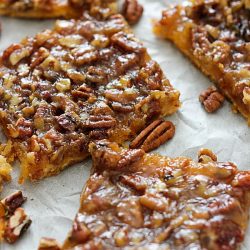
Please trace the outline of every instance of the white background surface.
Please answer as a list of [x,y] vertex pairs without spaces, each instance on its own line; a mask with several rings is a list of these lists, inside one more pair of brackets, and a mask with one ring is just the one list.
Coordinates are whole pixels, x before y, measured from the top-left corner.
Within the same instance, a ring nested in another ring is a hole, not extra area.
[[[231,105],[226,101],[224,107],[214,114],[207,114],[200,105],[198,98],[200,93],[212,83],[205,77],[185,58],[179,53],[177,49],[168,42],[157,39],[151,31],[151,22],[152,18],[160,18],[161,12],[166,3],[177,2],[169,0],[160,0],[156,1],[152,0],[139,0],[144,3],[145,11],[143,17],[139,24],[134,28],[136,35],[144,42],[152,57],[159,62],[165,73],[172,83],[181,93],[182,108],[176,114],[169,118],[176,126],[176,135],[171,141],[157,150],[160,154],[171,156],[187,156],[196,159],[198,150],[202,147],[211,148],[218,156],[219,160],[224,161],[232,161],[238,164],[240,169],[250,169],[250,136],[249,129],[246,122],[240,115],[236,115],[231,112]],[[56,177],[52,177],[37,183],[31,183],[27,182],[21,186],[17,185],[18,175],[18,167],[14,170],[12,183],[6,185],[2,196],[9,194],[14,191],[21,189],[28,198],[24,207],[32,219],[33,223],[28,231],[17,244],[11,246],[4,244],[0,245],[0,250],[33,250],[37,249],[39,239],[44,236],[56,238],[60,241],[63,242],[72,225],[72,221],[79,207],[79,203],[80,193],[88,176],[91,162],[90,160],[69,168]],[[32,35],[46,28],[52,27],[53,21],[41,21],[23,20],[7,18],[1,18],[2,24],[2,34],[0,42],[0,49],[2,50],[14,42],[19,42],[25,35]],[[250,249],[250,235],[248,230],[248,232],[242,249]]]

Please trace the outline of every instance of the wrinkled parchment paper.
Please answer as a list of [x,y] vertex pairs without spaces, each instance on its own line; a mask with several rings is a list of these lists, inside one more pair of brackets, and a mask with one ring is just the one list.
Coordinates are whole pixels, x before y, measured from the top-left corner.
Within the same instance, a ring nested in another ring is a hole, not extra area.
[[[201,106],[198,100],[199,93],[212,83],[194,67],[173,45],[168,42],[157,39],[151,31],[152,26],[150,21],[154,18],[160,18],[162,10],[166,4],[177,2],[173,0],[139,0],[144,4],[145,9],[144,16],[140,22],[134,29],[136,34],[145,44],[153,58],[158,61],[165,73],[172,83],[181,93],[182,108],[176,114],[169,118],[176,126],[176,135],[171,141],[157,150],[161,154],[173,157],[182,155],[196,159],[198,150],[202,147],[211,148],[218,156],[219,160],[224,161],[232,161],[236,163],[240,169],[245,170],[250,169],[250,132],[246,122],[242,117],[231,112],[231,105],[226,101],[224,107],[214,114],[207,114]],[[17,185],[18,175],[18,167],[16,167],[13,176],[13,181],[5,186],[2,196],[12,193],[13,191],[21,189],[28,198],[24,207],[32,219],[33,223],[22,239],[12,246],[5,244],[0,245],[0,250],[36,250],[40,238],[45,236],[55,238],[62,242],[71,228],[72,221],[78,209],[80,196],[81,191],[88,177],[91,164],[91,159],[81,164],[71,167],[67,169],[57,176],[46,179],[37,183],[31,183],[27,182],[21,186]],[[53,24],[53,21],[37,21],[6,18],[1,18],[2,24],[2,36],[0,42],[0,49],[2,50],[14,42],[19,42],[25,35],[32,35],[46,28],[50,28]],[[242,249],[250,249],[250,231],[248,230]]]

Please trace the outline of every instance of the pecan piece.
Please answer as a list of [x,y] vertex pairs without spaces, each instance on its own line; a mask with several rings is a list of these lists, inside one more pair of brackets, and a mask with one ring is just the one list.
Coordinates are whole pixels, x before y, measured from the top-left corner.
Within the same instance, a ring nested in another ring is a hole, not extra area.
[[76,217],[71,234],[71,238],[78,243],[83,243],[87,241],[90,236],[91,232],[90,231],[84,224],[80,222],[78,217]]
[[134,35],[130,34],[125,34],[127,33],[120,31],[122,32],[117,33],[111,37],[111,42],[115,45],[119,47],[127,52],[133,52],[137,53],[144,52],[145,50],[145,49],[141,43],[136,39]]
[[16,123],[16,127],[18,128],[18,137],[21,138],[30,137],[32,135],[33,131],[33,127],[32,127],[33,125],[31,121],[27,119],[21,118],[19,118]]
[[153,122],[146,128],[131,142],[130,147],[130,148],[134,149],[135,148],[140,148],[147,152],[151,151],[157,148],[173,137],[175,133],[175,127],[172,122],[169,121],[157,120]]
[[50,238],[42,238],[40,241],[39,245],[38,250],[60,250],[61,248],[60,244],[54,239]]
[[118,161],[117,166],[117,168],[123,168],[127,166],[131,165],[136,162],[138,161],[144,156],[145,152],[141,149],[134,149],[132,150],[128,150],[122,154],[122,158]]
[[140,19],[143,13],[143,6],[140,4],[139,4],[137,0],[124,0],[123,6],[122,9],[122,13],[129,24],[133,24],[137,23]]
[[225,99],[225,97],[218,91],[216,87],[212,86],[208,88],[208,89],[201,93],[201,94],[199,97],[199,101],[203,104],[205,109],[208,113],[212,113],[218,110],[222,105]]
[[17,208],[14,213],[9,219],[7,223],[6,229],[4,237],[7,242],[12,243],[16,242],[20,237],[29,227],[32,221],[30,219],[22,208]]
[[113,102],[111,105],[114,111],[124,113],[129,113],[133,111],[134,109],[135,108],[131,105],[129,104],[125,105],[127,104],[122,104],[118,102]]
[[217,162],[217,157],[211,150],[207,149],[201,149],[198,153],[198,162],[201,163],[206,164],[204,163],[213,162]]
[[86,85],[87,84],[83,84],[78,88],[76,89],[78,90],[72,90],[72,92],[71,92],[74,98],[83,98],[87,99],[92,96],[93,96],[93,90]]
[[24,197],[22,191],[17,191],[8,196],[2,200],[1,201],[1,202],[4,206],[9,214],[13,214],[17,208],[21,207],[22,205],[27,199],[28,198]]
[[108,129],[114,127],[116,125],[116,121],[112,116],[108,115],[90,115],[88,120],[87,120],[83,123],[83,127],[87,128],[96,129],[96,128],[103,129]]
[[108,137],[108,133],[107,130],[103,129],[95,129],[97,130],[90,131],[89,135],[90,139],[95,140],[100,140],[104,139]]
[[92,66],[90,66],[87,73],[86,78],[89,82],[97,84],[104,84],[106,81],[107,76],[104,68],[100,68]]
[[71,114],[63,114],[57,117],[56,118],[57,121],[61,128],[65,129],[64,130],[72,132],[73,131],[76,129],[76,125],[74,121],[70,115]]

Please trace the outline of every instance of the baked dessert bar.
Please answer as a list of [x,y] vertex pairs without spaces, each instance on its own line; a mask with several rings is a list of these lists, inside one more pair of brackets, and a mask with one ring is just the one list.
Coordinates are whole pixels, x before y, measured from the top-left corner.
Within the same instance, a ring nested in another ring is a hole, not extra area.
[[34,37],[24,39],[21,43],[12,45],[4,51],[0,61],[0,122],[6,135],[13,143],[15,151],[21,162],[21,182],[25,179],[37,180],[57,173],[69,165],[84,160],[88,155],[88,145],[90,140],[108,138],[121,144],[126,141],[132,139],[152,121],[158,118],[174,113],[180,105],[178,92],[169,83],[158,64],[150,58],[145,48],[134,36],[121,15],[112,15],[104,21],[98,21],[85,14],[83,20],[57,21],[53,30],[47,30],[38,34]]
[[250,122],[250,4],[249,0],[227,0],[223,1],[217,0],[194,0],[184,2],[180,5],[170,7],[164,12],[160,21],[155,23],[154,30],[157,35],[170,40],[197,66],[216,83],[219,88],[232,102],[234,106],[234,110],[240,111],[243,116],[247,118],[249,124]]
[[239,171],[233,163],[225,162],[217,162],[216,156],[209,150],[201,150],[199,154],[199,163],[183,157],[173,159],[155,154],[146,154],[140,149],[120,149],[117,144],[105,140],[90,144],[90,149],[93,159],[93,172],[86,185],[81,197],[81,204],[80,209],[75,219],[72,230],[62,249],[167,249],[211,249],[215,250],[228,249],[238,249],[239,244],[243,241],[248,219],[250,179],[250,172]]
[[15,17],[30,18],[37,18],[41,19],[50,18],[57,18],[62,17],[68,19],[73,18],[77,18],[81,17],[84,10],[88,10],[92,14],[100,16],[105,17],[113,13],[117,13],[118,4],[116,0],[13,0],[0,0],[0,15],[6,15]]

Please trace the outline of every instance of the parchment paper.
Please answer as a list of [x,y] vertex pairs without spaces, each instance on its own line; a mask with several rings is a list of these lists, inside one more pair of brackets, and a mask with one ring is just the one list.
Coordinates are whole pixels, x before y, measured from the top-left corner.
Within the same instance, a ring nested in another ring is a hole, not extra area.
[[[199,93],[212,83],[203,75],[172,45],[166,41],[162,41],[155,37],[151,31],[152,27],[151,22],[152,18],[160,18],[162,10],[167,3],[172,3],[177,1],[165,0],[139,0],[144,4],[145,10],[143,18],[140,22],[134,29],[136,34],[145,44],[153,58],[158,61],[167,76],[175,87],[181,91],[182,108],[176,114],[169,118],[176,126],[176,135],[171,141],[157,150],[161,154],[173,157],[182,155],[196,159],[198,150],[202,147],[211,148],[218,156],[219,160],[224,161],[232,161],[236,163],[240,169],[245,170],[250,169],[250,132],[246,122],[240,115],[233,114],[231,110],[231,104],[226,102],[223,108],[214,114],[207,114],[201,106],[198,100]],[[13,176],[13,181],[5,186],[2,197],[16,190],[22,190],[28,199],[24,207],[32,219],[33,223],[22,239],[12,246],[5,244],[0,245],[0,250],[33,250],[37,249],[39,239],[44,236],[55,238],[62,242],[71,228],[72,221],[79,207],[79,203],[80,193],[88,177],[91,164],[91,159],[81,164],[71,167],[67,169],[57,176],[46,179],[37,183],[31,183],[27,182],[20,187],[17,183],[19,169],[16,166]],[[1,18],[2,24],[2,36],[0,42],[0,49],[2,50],[12,43],[19,42],[25,35],[32,35],[41,30],[52,26],[53,21],[42,21],[24,20],[8,18]],[[242,249],[250,249],[250,236],[249,229]]]

